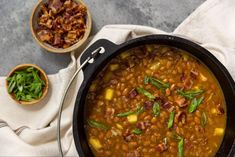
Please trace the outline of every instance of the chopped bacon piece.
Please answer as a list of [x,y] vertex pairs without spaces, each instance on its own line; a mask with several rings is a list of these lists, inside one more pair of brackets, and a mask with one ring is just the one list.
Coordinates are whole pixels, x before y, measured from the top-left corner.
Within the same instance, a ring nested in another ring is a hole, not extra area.
[[129,92],[129,98],[131,98],[131,99],[136,97],[138,94],[135,88],[133,89]]
[[174,107],[170,102],[164,102],[166,103],[162,104],[162,106],[165,110],[166,109],[170,112],[174,110],[175,109],[175,105]]
[[145,122],[138,122],[136,125],[136,127],[142,130],[144,130],[148,127],[151,126],[151,123],[147,121]]
[[176,96],[174,99],[175,103],[180,107],[184,107],[188,105],[185,98],[181,96]]
[[40,39],[40,40],[44,41],[48,41],[48,42],[52,40],[53,36],[52,38],[52,33],[50,31],[46,30],[41,30],[37,33]]
[[220,105],[222,104],[218,104],[217,107],[217,112],[219,115],[223,115],[225,113],[224,108]]
[[191,78],[196,79],[198,75],[198,72],[193,70],[191,70],[190,73]]
[[166,150],[167,150],[167,148],[165,144],[163,143],[161,143],[157,145],[156,150],[161,153],[162,152]]
[[71,0],[49,0],[49,2],[42,5],[41,8],[37,22],[38,22],[38,28],[37,33],[39,37],[40,40],[49,44],[55,47],[61,48],[65,48],[69,47],[77,42],[82,39],[85,33],[87,27],[86,25],[86,21],[87,11],[86,7],[81,4]]
[[176,116],[176,123],[182,122],[180,123],[184,124],[186,123],[186,118],[187,116],[185,111],[181,111],[177,113]]
[[58,13],[58,12],[61,8],[63,4],[60,0],[53,0],[49,1],[50,3],[49,2],[49,7],[52,11],[54,14]]
[[148,110],[152,109],[154,102],[152,101],[145,101],[144,103],[144,107],[147,111]]

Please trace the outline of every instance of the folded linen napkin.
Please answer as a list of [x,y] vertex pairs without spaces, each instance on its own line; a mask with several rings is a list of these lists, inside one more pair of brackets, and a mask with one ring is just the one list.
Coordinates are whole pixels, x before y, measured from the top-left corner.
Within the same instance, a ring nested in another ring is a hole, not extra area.
[[[62,94],[73,74],[80,65],[80,57],[76,60],[73,53],[71,53],[71,63],[67,68],[60,70],[57,74],[49,75],[50,84],[49,93],[45,99],[40,104],[26,106],[17,104],[8,97],[5,87],[5,77],[0,77],[0,147],[0,156],[58,156],[58,151],[56,137],[57,114],[59,109],[59,104]],[[208,0],[186,19],[172,34],[179,34],[198,42],[210,51],[226,66],[235,80],[235,64],[232,59],[235,59],[235,30],[233,29],[235,25],[235,5],[233,0]],[[72,86],[70,90],[64,106],[61,124],[62,141],[64,153],[68,156],[78,156],[74,145],[72,133],[72,116],[77,92],[83,79],[83,74],[79,72],[79,75]],[[137,37],[152,34],[164,34],[165,32],[150,27],[131,25],[109,25],[102,28],[98,34],[94,37],[90,43],[91,44],[99,39],[104,38],[118,44]]]

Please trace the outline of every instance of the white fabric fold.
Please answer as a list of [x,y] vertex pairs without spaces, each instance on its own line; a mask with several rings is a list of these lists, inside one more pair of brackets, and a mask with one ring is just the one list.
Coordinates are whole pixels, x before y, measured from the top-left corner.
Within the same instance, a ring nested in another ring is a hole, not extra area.
[[[49,79],[50,85],[49,92],[44,101],[34,105],[20,105],[15,103],[8,95],[5,86],[5,77],[0,77],[0,147],[0,156],[58,156],[58,151],[56,137],[57,114],[61,97],[70,79],[80,64],[80,57],[76,60],[73,53],[71,53],[71,63],[67,68],[60,70],[57,74],[49,75]],[[234,16],[235,4],[232,0],[208,0],[203,4],[182,23],[173,33],[185,36],[198,42],[216,56],[228,69],[235,79],[235,64],[233,60],[235,59],[235,29],[235,20]],[[131,25],[107,25],[101,29],[91,41],[89,45],[100,39],[107,39],[117,44],[120,44],[126,41],[138,37],[153,34],[166,34],[165,32],[151,27]],[[74,143],[72,133],[72,118],[73,110],[78,89],[82,82],[83,78],[83,74],[79,73],[70,90],[63,109],[62,119],[61,123],[62,141],[64,153],[68,156],[78,156]]]

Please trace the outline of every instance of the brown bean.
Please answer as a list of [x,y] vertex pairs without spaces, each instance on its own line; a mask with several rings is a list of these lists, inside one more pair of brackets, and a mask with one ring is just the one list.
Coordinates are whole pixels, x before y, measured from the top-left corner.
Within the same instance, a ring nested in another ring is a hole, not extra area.
[[150,145],[150,141],[145,141],[144,140],[143,145],[146,147]]
[[126,96],[129,92],[129,88],[125,88],[122,93],[122,95]]
[[138,143],[136,142],[129,142],[128,144],[129,148],[133,149],[137,147],[138,145]]
[[122,150],[127,151],[128,151],[128,146],[126,144],[122,144]]

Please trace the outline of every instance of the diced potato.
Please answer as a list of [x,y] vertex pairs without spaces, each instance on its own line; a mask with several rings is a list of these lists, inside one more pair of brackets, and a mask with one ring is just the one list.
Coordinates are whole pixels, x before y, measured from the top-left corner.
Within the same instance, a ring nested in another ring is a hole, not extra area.
[[218,111],[214,108],[212,108],[211,111],[212,114],[216,114],[217,112]]
[[89,142],[94,149],[98,151],[98,150],[102,148],[102,146],[99,140],[95,138],[92,138],[92,136],[89,140]]
[[214,132],[214,136],[219,136],[223,135],[224,131],[224,129],[222,128],[215,128]]
[[128,53],[127,51],[120,54],[121,59],[124,59],[128,57],[129,55],[130,57],[130,53]]
[[111,71],[114,71],[118,69],[119,68],[119,64],[111,64],[109,68],[110,68]]
[[90,87],[90,91],[94,91],[96,88],[97,84],[93,82]]
[[152,52],[154,48],[153,45],[146,45],[146,48],[148,52]]
[[127,119],[129,123],[136,123],[138,118],[137,119],[137,115],[136,114],[132,114],[128,116],[127,115]]
[[104,78],[104,82],[108,82],[111,78],[112,74],[111,72],[107,72],[104,76],[103,80]]
[[122,130],[123,128],[123,126],[119,124],[116,124],[117,128]]
[[158,70],[160,66],[160,62],[155,62],[157,63],[153,63],[150,67],[151,70]]
[[201,72],[200,74],[200,78],[203,82],[207,81],[207,77],[205,77]]
[[189,56],[187,54],[183,54],[183,59],[184,61],[188,61]]
[[105,92],[105,99],[108,100],[112,100],[114,94],[114,90],[110,88],[107,88]]

